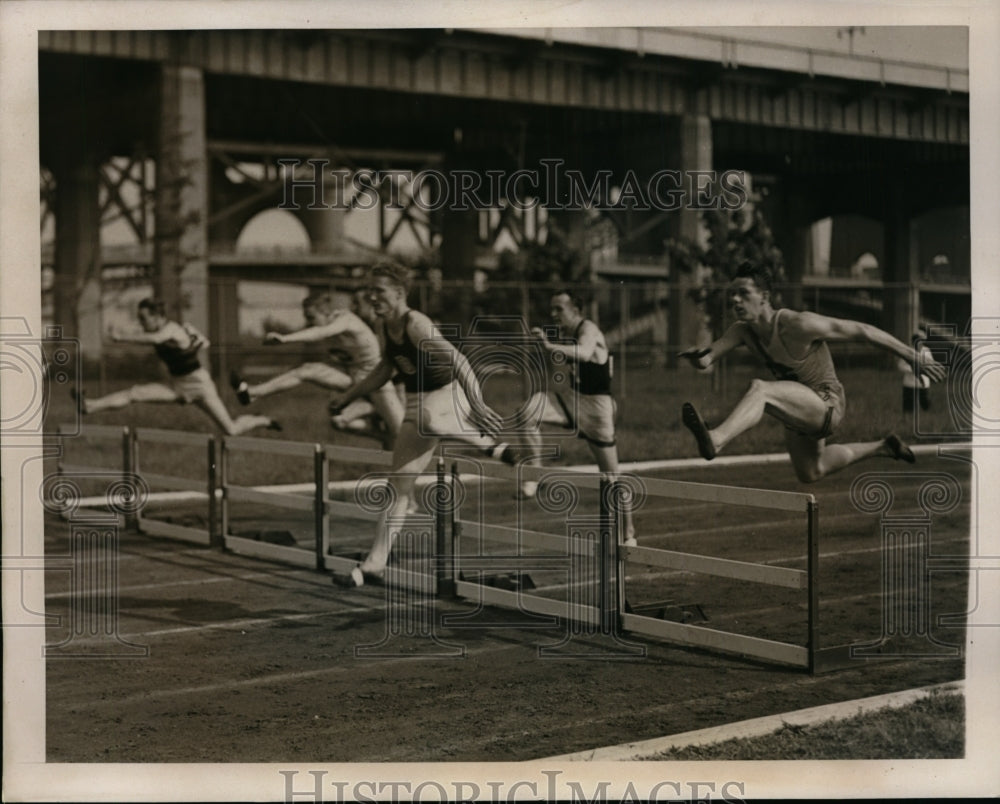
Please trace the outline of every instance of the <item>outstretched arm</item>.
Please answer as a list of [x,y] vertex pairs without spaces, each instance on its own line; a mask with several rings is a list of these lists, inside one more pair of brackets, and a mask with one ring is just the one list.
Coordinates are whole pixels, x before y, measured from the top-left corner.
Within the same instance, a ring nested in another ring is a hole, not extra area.
[[483,434],[495,437],[499,435],[502,425],[502,418],[485,403],[478,378],[468,361],[436,328],[428,317],[421,313],[410,314],[407,324],[407,332],[412,341],[431,353],[432,360],[450,363],[454,371],[455,377],[461,386],[470,404],[470,417]]
[[176,322],[168,321],[164,326],[153,332],[123,333],[113,327],[110,333],[112,342],[153,345],[173,340],[179,345],[184,344],[189,344],[197,339],[197,333],[192,334]]
[[723,356],[738,346],[743,342],[741,325],[733,323],[722,336],[705,349],[694,347],[681,352],[677,355],[686,359],[697,369],[706,369]]
[[921,353],[879,328],[858,321],[834,318],[813,313],[799,313],[791,323],[795,335],[804,340],[820,340],[838,342],[864,342],[889,352],[919,368],[920,372],[935,382],[943,380],[946,375],[946,367],[936,361],[927,349]]
[[265,334],[264,343],[270,345],[288,343],[321,341],[339,334],[350,329],[352,322],[349,316],[345,315],[346,311],[339,311],[331,322],[324,325],[309,327],[293,332],[284,334],[272,331]]
[[559,344],[549,341],[543,329],[536,327],[532,328],[531,332],[546,351],[563,355],[571,361],[584,361],[591,360],[594,356],[599,344],[599,331],[594,324],[587,322],[581,329],[576,343],[568,344]]

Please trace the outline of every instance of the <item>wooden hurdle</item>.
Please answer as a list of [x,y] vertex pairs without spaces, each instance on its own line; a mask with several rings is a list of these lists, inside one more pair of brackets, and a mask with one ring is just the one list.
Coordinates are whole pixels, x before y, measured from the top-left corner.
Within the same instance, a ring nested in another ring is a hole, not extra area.
[[804,514],[809,566],[805,571],[646,547],[621,547],[619,551],[621,560],[745,581],[806,591],[807,597],[808,619],[807,644],[802,646],[689,624],[672,622],[632,613],[622,613],[621,626],[627,632],[651,635],[689,646],[704,648],[780,663],[815,671],[818,646],[818,586],[816,579],[818,564],[818,506],[812,494],[695,483],[651,478],[637,478],[645,495],[732,505],[749,506]]
[[[322,554],[329,531],[326,503],[328,479],[326,454],[322,444],[236,436],[222,438],[219,460],[219,484],[221,491],[219,512],[221,546],[225,549],[239,554],[319,569],[323,569]],[[245,502],[269,505],[289,510],[308,511],[312,513],[316,537],[313,550],[259,541],[229,533],[230,505],[234,502]],[[266,455],[282,455],[311,459],[313,474],[312,491],[308,494],[271,490],[234,484],[230,479],[231,454],[235,451]]]
[[[120,471],[124,479],[133,472],[132,453],[132,432],[128,426],[92,425],[80,430],[76,424],[61,424],[56,427],[56,434],[61,437],[71,436],[75,439],[92,440],[105,440],[114,442],[116,450],[120,450],[120,465],[116,467],[99,466],[69,462],[65,460],[63,449],[60,449],[57,464],[58,475],[81,474],[103,474]],[[124,514],[125,526],[135,524],[135,514]]]
[[[513,591],[486,587],[461,580],[455,582],[456,595],[488,604],[576,620],[590,626],[599,625],[601,633],[648,635],[685,645],[798,667],[816,673],[829,667],[817,665],[819,651],[818,537],[819,533],[818,505],[813,494],[705,484],[650,478],[634,478],[646,495],[730,505],[742,505],[803,514],[808,554],[808,568],[800,570],[646,547],[618,545],[623,494],[593,473],[573,473],[572,480],[579,488],[600,489],[602,517],[609,518],[596,544],[549,534],[528,533],[514,528],[456,520],[452,528],[462,532],[474,526],[483,539],[511,542],[526,536],[534,546],[548,546],[560,551],[562,563],[553,556],[493,557],[457,558],[452,566],[480,569],[566,567],[566,551],[595,552],[602,557],[597,574],[596,606],[586,606]],[[797,645],[626,612],[624,605],[624,565],[627,561],[804,591],[807,597],[808,620],[806,645]],[[488,460],[480,463],[483,477],[515,481],[529,479],[544,482],[555,470],[523,466],[514,468]]]
[[[645,647],[629,643],[624,639],[619,627],[622,580],[618,558],[616,513],[604,503],[609,498],[608,483],[595,474],[524,466],[514,468],[496,461],[476,461],[482,479],[551,481],[554,477],[576,489],[598,490],[601,506],[597,515],[574,515],[576,499],[566,499],[567,534],[545,533],[463,519],[455,503],[452,518],[451,583],[455,596],[477,603],[476,615],[486,606],[512,608],[538,617],[517,627],[553,628],[562,621],[564,630],[563,641],[555,645],[541,646],[539,651],[545,656],[603,659],[627,659],[645,655]],[[465,580],[464,573],[525,572],[529,571],[554,570],[567,573],[567,588],[584,599],[561,600],[530,593],[523,589],[505,589]],[[515,552],[499,555],[461,553],[460,537],[464,535],[515,546]],[[444,620],[449,627],[482,626],[470,614],[449,615]],[[526,545],[547,550],[544,555],[526,554],[520,550]],[[453,465],[452,473],[457,484],[457,471]],[[587,650],[579,649],[585,642]]]
[[[178,525],[143,516],[141,509],[137,514],[135,523],[141,533],[175,538],[197,544],[219,547],[221,543],[216,527],[217,508],[216,499],[216,471],[217,441],[213,434],[141,427],[133,429],[130,447],[130,469],[149,485],[175,490],[196,492],[207,497],[207,525],[204,529]],[[197,480],[141,470],[141,445],[146,444],[179,444],[200,447],[205,451],[206,480]]]
[[[477,479],[551,481],[554,476],[570,481],[575,488],[600,494],[600,520],[589,526],[588,536],[547,533],[462,519],[456,495],[460,480],[455,463],[448,476],[439,457],[435,477],[435,510],[420,527],[433,532],[434,554],[429,574],[394,567],[392,582],[415,590],[477,601],[478,606],[513,608],[542,617],[537,624],[551,626],[556,617],[578,625],[586,635],[611,638],[618,645],[624,633],[651,636],[672,642],[820,672],[840,666],[820,644],[818,567],[819,563],[819,507],[812,494],[633,477],[645,495],[729,505],[748,506],[801,514],[807,542],[807,569],[800,570],[669,550],[619,544],[623,494],[595,473],[522,466],[512,467],[494,460],[477,460]],[[121,446],[121,472],[139,474],[148,484],[207,495],[209,528],[201,531],[136,515],[140,531],[177,538],[242,554],[325,571],[350,572],[358,559],[331,554],[330,519],[337,516],[374,522],[382,514],[376,509],[329,495],[330,461],[367,465],[377,470],[360,483],[380,483],[378,471],[392,466],[392,453],[377,450],[244,437],[225,437],[150,428],[90,426],[83,436],[116,440]],[[650,617],[625,610],[624,565],[628,562],[804,591],[807,599],[807,638],[804,646]],[[552,569],[570,572],[574,561],[596,559],[595,588],[590,602],[559,600],[465,581],[461,574]],[[248,502],[312,512],[315,531],[313,550],[274,544],[228,534],[231,503]],[[306,493],[239,486],[229,480],[233,451],[311,458],[314,479]],[[203,481],[142,471],[139,447],[148,443],[199,445],[206,450],[207,479]],[[463,555],[459,539],[474,532],[482,540],[544,549],[545,554]],[[59,461],[60,472],[108,472],[107,468]],[[459,628],[469,615],[449,615],[447,625]]]

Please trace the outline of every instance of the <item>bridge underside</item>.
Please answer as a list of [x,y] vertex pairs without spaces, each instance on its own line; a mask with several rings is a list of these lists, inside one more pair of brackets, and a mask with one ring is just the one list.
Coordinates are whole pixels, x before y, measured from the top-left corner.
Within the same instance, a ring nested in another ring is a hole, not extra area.
[[[157,164],[154,197],[155,232],[150,249],[159,291],[180,314],[220,336],[209,302],[209,272],[235,277],[240,267],[233,251],[237,236],[251,216],[281,204],[284,187],[276,168],[277,159],[326,159],[332,169],[412,170],[430,167],[510,174],[522,168],[541,172],[543,160],[557,160],[589,179],[606,170],[619,185],[630,171],[642,181],[660,170],[741,170],[768,186],[766,210],[794,281],[801,278],[807,227],[820,218],[849,212],[882,222],[885,235],[883,280],[906,283],[916,279],[910,231],[913,220],[929,210],[969,204],[969,149],[948,116],[942,136],[904,138],[844,131],[853,115],[861,126],[868,97],[858,90],[822,95],[824,126],[798,97],[802,89],[775,76],[769,93],[750,84],[714,116],[712,103],[697,100],[731,78],[702,66],[700,83],[684,78],[682,98],[668,109],[607,108],[613,104],[545,103],[432,92],[225,74],[173,61],[147,61],[41,51],[39,61],[41,162],[54,175],[56,318],[84,341],[85,353],[100,352],[100,323],[83,310],[99,291],[101,211],[98,206],[101,166],[114,156],[149,158]],[[622,255],[661,257],[665,238],[698,233],[698,211],[683,208],[674,212],[623,210],[607,213],[616,223]],[[473,213],[443,210],[420,218],[429,246],[439,244],[446,278],[468,276],[482,244]],[[315,251],[302,272],[319,262],[349,263],[358,256],[344,245],[342,211],[299,210]],[[917,311],[908,303],[886,312],[886,327],[903,336],[912,331]],[[895,98],[889,106],[920,117],[934,104],[926,94],[914,89],[906,99]],[[755,123],[744,108],[754,98],[772,109]],[[875,127],[895,132],[902,125],[896,118]],[[560,221],[573,233],[573,215],[566,212]],[[259,166],[252,176],[240,176],[247,165]],[[784,116],[774,112],[784,102]]]

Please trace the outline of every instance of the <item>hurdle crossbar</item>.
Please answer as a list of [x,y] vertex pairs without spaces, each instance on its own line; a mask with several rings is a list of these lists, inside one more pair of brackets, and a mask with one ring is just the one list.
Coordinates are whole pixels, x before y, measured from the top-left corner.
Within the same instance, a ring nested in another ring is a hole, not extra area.
[[809,649],[805,647],[735,633],[626,613],[622,613],[622,627],[626,631],[654,636],[689,646],[707,648],[748,657],[778,662],[804,668],[809,666]]
[[640,477],[646,495],[705,502],[729,504],[804,513],[808,511],[809,504],[815,501],[814,494],[722,485],[706,484],[645,477]]
[[719,558],[689,553],[634,546],[624,546],[620,548],[620,556],[628,561],[709,575],[796,589],[808,589],[808,571]]
[[[393,584],[399,587],[433,595],[437,593],[437,585],[434,575],[415,572],[394,565],[391,572]],[[324,558],[324,569],[341,574],[347,574],[357,565],[357,561],[346,557],[327,554]]]
[[374,466],[391,466],[393,458],[390,451],[325,444],[324,449],[329,459],[342,463],[355,463]]
[[[328,532],[327,504],[326,499],[328,482],[327,461],[324,449],[320,444],[236,436],[222,438],[219,465],[219,484],[221,489],[220,516],[221,547],[234,553],[301,566],[324,569],[323,551]],[[314,537],[313,549],[270,543],[229,533],[230,504],[234,502],[247,502],[313,513]],[[230,466],[233,451],[250,452],[312,459],[313,482],[311,495],[241,486],[230,482]]]
[[61,450],[57,464],[57,472],[62,473],[106,473],[110,471],[121,471],[125,474],[131,470],[131,440],[132,434],[130,428],[126,426],[100,425],[89,425],[78,433],[76,425],[63,423],[56,426],[56,433],[61,436],[70,435],[86,440],[90,439],[111,440],[118,442],[121,457],[120,466],[111,468],[89,464],[74,463],[65,461]]
[[[140,427],[133,430],[131,440],[131,452],[130,463],[132,471],[139,475],[147,484],[165,487],[173,490],[194,491],[202,493],[207,497],[207,527],[203,529],[163,522],[138,513],[135,522],[139,531],[150,535],[165,536],[203,545],[217,546],[216,526],[216,501],[215,497],[217,444],[215,436],[211,434]],[[203,447],[206,451],[206,480],[198,480],[160,473],[143,471],[141,467],[141,447],[142,443],[177,444]]]
[[[800,570],[645,547],[626,547],[617,542],[624,515],[617,506],[622,495],[612,494],[608,503],[600,474],[580,472],[578,482],[574,474],[574,486],[601,489],[601,515],[607,524],[600,529],[612,531],[612,546],[617,545],[611,574],[603,561],[597,575],[599,607],[584,607],[527,594],[477,586],[463,581],[456,585],[460,596],[477,596],[483,601],[503,606],[514,604],[523,610],[574,618],[582,614],[590,625],[600,620],[602,629],[612,617],[620,630],[666,639],[680,644],[715,650],[813,670],[818,641],[818,606],[815,569],[818,540],[818,509],[813,494],[705,484],[646,477],[638,478],[646,496],[772,509],[805,515],[811,560],[809,570]],[[624,611],[624,565],[628,561],[806,591],[809,597],[809,618],[807,644],[803,646],[687,624],[670,622]],[[529,479],[542,483],[554,471],[564,474],[565,470],[523,466],[511,467],[489,459],[478,462],[482,476],[517,481]],[[485,535],[511,537],[498,526],[479,525]],[[465,530],[479,523],[460,522]],[[522,556],[523,562],[530,562],[534,557]]]
[[[815,563],[811,561],[807,571],[645,547],[619,547],[619,560],[636,562],[744,581],[806,591],[809,599],[807,644],[803,646],[693,625],[671,622],[632,613],[621,613],[621,628],[627,631],[659,637],[690,646],[710,649],[768,661],[778,662],[812,670],[817,646],[818,603],[816,597]],[[818,510],[814,495],[809,494],[719,485],[711,485],[642,477],[642,489],[647,495],[772,509],[805,514],[810,557],[817,550]],[[612,506],[620,499],[620,495],[613,495]]]

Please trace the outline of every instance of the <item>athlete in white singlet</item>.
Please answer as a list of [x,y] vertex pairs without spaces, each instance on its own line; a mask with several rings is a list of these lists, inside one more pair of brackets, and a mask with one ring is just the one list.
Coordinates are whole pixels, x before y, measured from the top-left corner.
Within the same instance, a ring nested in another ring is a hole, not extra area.
[[[337,309],[329,292],[322,291],[310,294],[303,302],[303,312],[307,327],[290,333],[267,332],[264,338],[265,345],[327,341],[330,363],[312,362],[306,363],[259,384],[248,384],[236,371],[231,375],[230,382],[241,404],[247,405],[256,399],[297,387],[305,381],[333,391],[344,391],[373,371],[382,357],[378,338],[369,325],[353,310]],[[403,415],[403,404],[390,381],[348,406],[330,420],[335,428],[366,433],[370,431],[365,419],[376,412],[386,427],[386,446],[390,448],[399,428]]]
[[744,344],[768,365],[775,379],[771,381],[755,379],[728,417],[714,429],[708,428],[692,404],[684,403],[681,421],[695,436],[701,456],[710,461],[736,436],[756,425],[766,413],[785,423],[787,448],[799,480],[808,484],[860,460],[878,455],[914,463],[914,454],[894,433],[878,441],[828,445],[824,441],[837,428],[847,408],[843,388],[835,373],[827,342],[862,342],[881,348],[919,367],[921,374],[932,381],[942,381],[947,370],[928,354],[921,355],[883,330],[860,322],[838,319],[808,312],[773,309],[770,297],[771,278],[766,268],[744,263],[730,287],[728,293],[737,321],[706,350],[689,349],[680,354],[698,368],[705,368],[733,349]]

